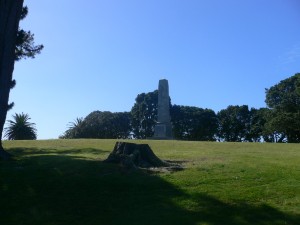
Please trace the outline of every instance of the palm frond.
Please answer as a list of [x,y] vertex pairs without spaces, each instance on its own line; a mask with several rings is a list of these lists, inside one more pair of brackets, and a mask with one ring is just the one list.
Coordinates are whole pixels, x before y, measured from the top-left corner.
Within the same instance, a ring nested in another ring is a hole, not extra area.
[[32,123],[28,121],[31,119],[28,114],[21,113],[21,114],[16,113],[16,114],[12,116],[14,120],[7,120],[8,125],[9,126],[5,128],[5,134],[4,136],[9,140],[35,140],[37,137],[37,131],[35,127],[35,123]]

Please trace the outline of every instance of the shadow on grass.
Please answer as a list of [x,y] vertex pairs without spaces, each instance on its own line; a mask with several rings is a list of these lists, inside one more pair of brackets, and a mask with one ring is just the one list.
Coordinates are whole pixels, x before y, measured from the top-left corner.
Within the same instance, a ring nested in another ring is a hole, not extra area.
[[271,224],[276,225],[288,224],[293,225],[299,224],[300,215],[292,215],[281,212],[276,209],[266,205],[256,206],[244,203],[229,204],[202,193],[189,195],[156,175],[151,175],[138,171],[125,174],[121,172],[117,166],[103,163],[99,161],[91,161],[68,155],[37,155],[30,157],[25,157],[13,162],[0,162],[0,224],[11,225],[33,224],[66,225],[80,225],[84,224],[91,225],[105,224],[110,225],[191,225],[201,224],[218,225],[248,225],[252,224],[261,225]]
[[24,156],[24,154],[42,155],[44,154],[48,155],[53,153],[62,155],[67,154],[67,155],[78,154],[91,154],[98,155],[104,153],[110,153],[110,151],[92,148],[84,148],[78,149],[74,148],[62,150],[53,149],[33,148],[10,148],[9,151],[13,156],[18,157],[20,154],[20,156]]

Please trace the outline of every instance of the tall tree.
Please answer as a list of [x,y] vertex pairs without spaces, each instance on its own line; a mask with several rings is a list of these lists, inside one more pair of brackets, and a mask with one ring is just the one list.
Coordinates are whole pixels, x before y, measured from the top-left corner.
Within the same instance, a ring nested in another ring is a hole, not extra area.
[[196,107],[183,106],[173,105],[171,108],[171,115],[173,127],[173,134],[176,139],[185,140],[211,141],[215,141],[215,135],[217,132],[218,124],[218,120],[216,115],[214,111],[210,109],[204,109]]
[[15,61],[24,58],[29,57],[34,58],[35,54],[38,54],[43,49],[43,45],[35,46],[34,41],[34,35],[19,28],[19,24],[20,20],[25,18],[28,12],[28,8],[26,7],[23,8],[23,4],[24,0],[0,0],[0,158],[6,159],[10,159],[10,154],[6,152],[3,148],[2,143],[2,138],[3,128],[6,120],[7,112],[13,105],[13,103],[9,104],[9,97],[10,89],[14,87],[16,83],[13,79],[13,75],[14,65]]
[[293,142],[300,143],[300,95],[299,91],[300,83],[300,72],[291,77],[281,81],[277,84],[266,90],[266,102],[269,108],[272,109],[272,117],[268,121],[268,125],[274,132],[281,133],[286,136],[288,142]]
[[130,114],[126,112],[122,113],[121,112],[117,113],[113,113],[108,111],[94,111],[85,118],[83,122],[83,126],[82,137],[87,138],[101,138],[105,139],[112,138],[128,138],[131,130],[130,127]]
[[154,127],[156,123],[157,119],[157,112],[158,96],[158,92],[156,89],[155,91],[147,93],[142,93],[137,96],[135,100],[135,103],[131,110],[132,120],[132,124],[133,134],[135,138],[142,139],[149,137],[152,137],[154,133]]
[[276,118],[276,111],[272,109],[266,108],[264,112],[263,113],[263,117],[264,117],[266,121],[264,125],[262,134],[263,138],[264,141],[267,142],[280,143],[287,142],[287,138],[286,133],[281,131],[281,130],[276,129],[274,122],[275,123],[281,121],[273,118]]
[[11,88],[14,84],[13,83],[12,76],[14,68],[14,64],[16,57],[15,53],[17,34],[18,34],[19,22],[21,18],[23,4],[23,0],[0,0],[0,140],[0,157],[4,159],[10,158],[10,154],[6,152],[3,148],[2,143],[2,135],[8,109],[10,107],[8,103],[9,99],[9,93]]
[[227,109],[224,109],[219,112],[218,111],[219,128],[218,135],[220,140],[222,140],[230,142],[236,142],[247,141],[246,139],[248,134],[250,123],[250,113],[247,105],[242,105],[244,106],[228,106]]
[[60,138],[68,139],[81,138],[90,138],[109,139],[107,138],[116,139],[124,139],[129,138],[131,130],[130,121],[130,113],[126,112],[118,112],[114,113],[107,111],[94,111],[87,116],[83,119],[77,119],[73,122],[69,128]]

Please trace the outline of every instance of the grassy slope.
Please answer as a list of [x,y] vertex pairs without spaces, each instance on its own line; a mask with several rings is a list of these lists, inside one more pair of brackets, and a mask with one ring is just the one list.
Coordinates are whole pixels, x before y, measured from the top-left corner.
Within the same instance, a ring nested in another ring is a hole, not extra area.
[[181,172],[152,174],[141,172],[127,173],[116,166],[102,163],[114,146],[115,140],[53,140],[49,141],[8,141],[3,144],[16,156],[16,160],[12,162],[0,162],[0,224],[7,225],[16,224],[73,224],[84,225],[103,224],[154,225],[183,224],[187,225],[206,224],[214,225],[221,224],[235,225],[240,224],[248,225],[253,224],[263,225],[268,224],[276,225],[283,224],[300,224],[300,144],[225,143],[164,141],[149,140],[136,142],[148,143],[159,157],[166,159],[184,161],[185,170]]

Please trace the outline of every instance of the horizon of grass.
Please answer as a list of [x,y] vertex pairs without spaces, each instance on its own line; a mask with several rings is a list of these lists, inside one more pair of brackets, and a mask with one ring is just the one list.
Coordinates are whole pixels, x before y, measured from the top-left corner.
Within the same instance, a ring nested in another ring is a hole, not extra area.
[[123,140],[78,139],[74,140],[8,141],[4,141],[4,147],[15,156],[15,160],[11,162],[0,161],[0,224],[96,224],[166,225],[170,224],[203,225],[211,225],[226,224],[231,225],[300,224],[300,144],[248,143],[229,143],[205,142],[141,140],[124,140],[129,142],[149,144],[156,155],[162,159],[167,160],[181,161],[185,169],[181,171],[172,173],[151,173],[143,171],[128,172],[116,165],[107,164],[102,162],[113,149],[115,142]]

